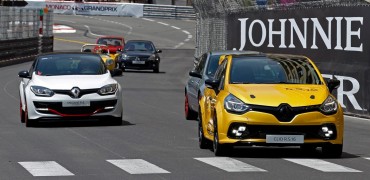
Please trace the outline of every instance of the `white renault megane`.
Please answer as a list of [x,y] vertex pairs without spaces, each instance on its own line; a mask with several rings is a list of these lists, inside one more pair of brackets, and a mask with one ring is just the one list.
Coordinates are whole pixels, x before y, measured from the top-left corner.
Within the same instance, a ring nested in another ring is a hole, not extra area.
[[120,84],[111,77],[122,75],[122,71],[118,69],[111,71],[107,70],[106,66],[99,55],[90,53],[76,53],[54,53],[39,55],[33,63],[29,71],[22,71],[18,74],[22,79],[19,86],[20,96],[20,106],[21,122],[26,123],[27,127],[35,125],[37,122],[45,120],[86,119],[91,119],[108,120],[118,125],[122,123],[122,96]]

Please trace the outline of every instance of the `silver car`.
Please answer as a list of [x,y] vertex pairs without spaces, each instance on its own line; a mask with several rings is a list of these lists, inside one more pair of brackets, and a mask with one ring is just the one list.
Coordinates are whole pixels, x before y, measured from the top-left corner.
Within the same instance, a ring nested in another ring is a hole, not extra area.
[[228,54],[259,54],[259,52],[251,51],[234,51],[228,50],[230,51],[216,51],[208,52],[203,54],[198,58],[194,60],[195,65],[194,69],[189,72],[189,78],[186,84],[185,89],[185,118],[188,120],[197,120],[198,117],[199,101],[203,95],[205,87],[205,80],[213,77],[218,67],[219,60],[220,56]]

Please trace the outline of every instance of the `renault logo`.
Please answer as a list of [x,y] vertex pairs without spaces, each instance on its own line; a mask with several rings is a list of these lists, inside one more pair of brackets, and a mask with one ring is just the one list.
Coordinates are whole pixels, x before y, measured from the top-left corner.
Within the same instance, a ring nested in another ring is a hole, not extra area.
[[80,89],[77,87],[75,87],[71,89],[71,94],[72,94],[74,98],[78,98],[80,94]]

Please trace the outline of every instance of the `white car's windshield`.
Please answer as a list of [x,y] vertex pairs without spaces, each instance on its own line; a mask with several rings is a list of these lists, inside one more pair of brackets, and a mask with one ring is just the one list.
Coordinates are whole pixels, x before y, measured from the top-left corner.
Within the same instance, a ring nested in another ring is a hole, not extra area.
[[67,75],[98,75],[106,73],[106,69],[103,62],[100,57],[96,55],[84,54],[50,54],[52,55],[47,55],[39,57],[35,68],[35,72],[37,75],[44,76]]

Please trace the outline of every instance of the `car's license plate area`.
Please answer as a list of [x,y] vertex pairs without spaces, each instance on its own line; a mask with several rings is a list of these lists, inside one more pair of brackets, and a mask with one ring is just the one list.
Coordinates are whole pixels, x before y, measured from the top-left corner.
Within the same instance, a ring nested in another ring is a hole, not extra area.
[[74,101],[63,101],[62,104],[63,107],[89,107],[90,105],[90,101],[86,100],[78,100]]
[[303,144],[304,142],[304,135],[266,135],[266,143],[285,144]]
[[145,61],[132,61],[132,64],[145,64]]

